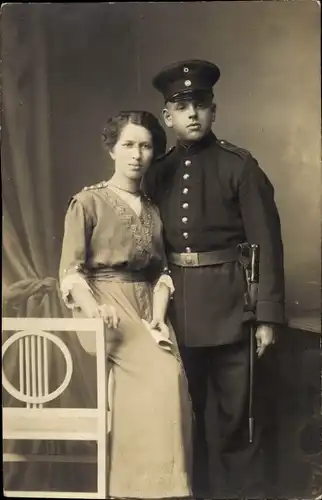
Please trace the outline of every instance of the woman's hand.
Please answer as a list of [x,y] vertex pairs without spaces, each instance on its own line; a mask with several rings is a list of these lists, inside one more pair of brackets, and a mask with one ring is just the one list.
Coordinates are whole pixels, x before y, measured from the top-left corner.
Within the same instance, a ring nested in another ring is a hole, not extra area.
[[155,318],[154,317],[150,323],[149,322],[149,326],[151,329],[155,329],[159,331],[165,338],[169,339],[170,335],[170,332],[168,327],[164,321],[164,319]]
[[119,318],[117,315],[116,308],[111,305],[103,304],[101,305],[97,305],[93,310],[89,312],[88,316],[95,318],[102,318],[106,324],[108,328],[117,328],[119,324]]

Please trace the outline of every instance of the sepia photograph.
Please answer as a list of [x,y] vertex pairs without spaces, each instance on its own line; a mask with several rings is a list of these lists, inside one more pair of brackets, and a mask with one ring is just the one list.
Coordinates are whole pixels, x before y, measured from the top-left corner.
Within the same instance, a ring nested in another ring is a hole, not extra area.
[[3,3],[1,10],[1,162],[2,196],[2,479],[5,498],[89,498],[119,500],[164,500],[269,499],[322,500],[321,221],[321,2],[310,0],[227,1],[198,2]]

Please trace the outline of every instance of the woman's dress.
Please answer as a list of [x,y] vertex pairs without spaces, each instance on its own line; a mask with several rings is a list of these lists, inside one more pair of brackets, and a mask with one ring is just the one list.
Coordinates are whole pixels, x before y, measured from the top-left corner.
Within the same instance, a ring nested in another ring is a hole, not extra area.
[[[78,281],[88,287],[98,303],[114,305],[120,321],[117,329],[106,329],[106,352],[112,367],[114,381],[112,399],[112,425],[109,454],[108,496],[120,498],[159,498],[186,497],[191,495],[190,483],[192,450],[192,413],[186,378],[181,362],[175,336],[170,324],[171,350],[164,350],[157,343],[142,320],[151,321],[153,290],[166,264],[162,236],[162,224],[156,209],[144,195],[133,201],[139,204],[139,211],[105,181],[80,192],[71,199],[66,216],[60,268],[61,287],[66,304],[73,309],[74,316],[82,318],[83,314],[73,301],[70,291],[74,283]],[[95,353],[95,339],[87,334],[78,333],[79,339],[86,352]]]

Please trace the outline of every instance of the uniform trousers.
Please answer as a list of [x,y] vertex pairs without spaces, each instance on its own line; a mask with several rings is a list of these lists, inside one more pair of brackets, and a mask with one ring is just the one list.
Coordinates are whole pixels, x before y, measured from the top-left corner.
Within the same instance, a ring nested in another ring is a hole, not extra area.
[[260,443],[261,427],[258,418],[256,422],[253,444],[249,444],[248,423],[249,385],[249,336],[243,340],[231,344],[207,347],[193,347],[179,346],[188,381],[195,417],[194,440],[194,461],[193,488],[195,498],[228,498],[239,497],[246,494],[252,483],[261,481],[260,450]]

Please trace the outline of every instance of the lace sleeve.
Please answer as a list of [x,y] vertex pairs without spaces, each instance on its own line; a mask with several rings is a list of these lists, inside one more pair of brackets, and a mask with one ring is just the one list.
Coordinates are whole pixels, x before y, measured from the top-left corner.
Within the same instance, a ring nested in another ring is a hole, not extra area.
[[65,218],[64,233],[61,256],[59,273],[60,283],[60,288],[63,300],[67,307],[71,309],[78,306],[74,302],[71,291],[74,285],[79,285],[91,291],[86,279],[84,270],[86,265],[87,253],[92,231],[92,220],[90,214],[81,201],[74,196],[70,201]]
[[72,291],[74,285],[78,285],[83,287],[87,290],[92,294],[93,293],[85,278],[80,275],[77,271],[76,267],[74,273],[70,272],[63,277],[60,283],[60,288],[63,300],[68,309],[73,309],[78,307],[73,298]]

